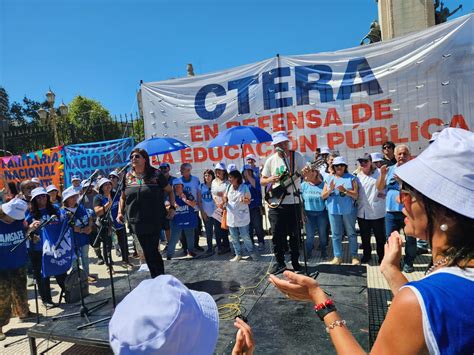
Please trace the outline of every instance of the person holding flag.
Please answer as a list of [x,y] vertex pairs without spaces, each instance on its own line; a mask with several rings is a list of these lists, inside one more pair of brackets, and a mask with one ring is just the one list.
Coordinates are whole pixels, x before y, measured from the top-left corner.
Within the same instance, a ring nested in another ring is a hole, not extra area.
[[[37,229],[42,225],[38,232],[40,237],[35,244],[40,245],[41,255],[41,279],[37,278],[39,287],[39,292],[45,306],[55,306],[51,299],[50,277],[55,276],[56,280],[62,291],[64,291],[65,281],[67,273],[72,263],[72,248],[71,235],[72,230],[68,223],[68,219],[63,211],[56,207],[51,203],[49,195],[43,187],[36,187],[31,193],[31,202],[30,213],[27,219],[30,228]],[[34,246],[35,250],[38,251],[38,246]]]

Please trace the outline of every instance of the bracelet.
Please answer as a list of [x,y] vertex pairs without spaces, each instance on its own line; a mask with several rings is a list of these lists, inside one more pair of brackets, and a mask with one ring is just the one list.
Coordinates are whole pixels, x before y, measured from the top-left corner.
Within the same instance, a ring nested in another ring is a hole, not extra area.
[[336,308],[332,299],[327,299],[325,302],[318,304],[314,306],[314,310],[322,322],[326,316],[330,313],[336,311]]
[[326,328],[326,332],[329,333],[330,331],[331,330],[338,326],[341,327],[346,325],[346,321],[344,320],[337,320],[333,322],[328,326]]

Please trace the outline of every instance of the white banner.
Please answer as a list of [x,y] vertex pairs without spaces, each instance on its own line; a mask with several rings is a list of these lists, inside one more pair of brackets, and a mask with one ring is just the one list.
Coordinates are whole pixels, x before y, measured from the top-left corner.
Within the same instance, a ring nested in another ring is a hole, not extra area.
[[[191,162],[195,168],[194,174],[199,176],[201,171],[220,161],[241,165],[242,158],[240,147],[207,148],[209,141],[220,132],[234,125],[248,125],[262,127],[270,133],[283,130],[287,131],[292,139],[292,148],[299,151],[311,160],[317,147],[325,146],[338,151],[355,167],[357,157],[366,152],[381,151],[382,142],[388,140],[407,144],[415,156],[427,146],[431,134],[447,126],[460,127],[472,130],[474,101],[473,51],[474,15],[471,14],[423,31],[389,41],[328,53],[294,56],[278,56],[264,61],[210,74],[158,82],[144,83],[141,87],[141,99],[145,123],[146,138],[167,136],[179,139],[192,147],[183,151],[165,155],[162,159],[174,164],[173,174],[182,162]],[[260,159],[259,164],[273,151],[269,143],[244,146],[245,154],[253,153]]]

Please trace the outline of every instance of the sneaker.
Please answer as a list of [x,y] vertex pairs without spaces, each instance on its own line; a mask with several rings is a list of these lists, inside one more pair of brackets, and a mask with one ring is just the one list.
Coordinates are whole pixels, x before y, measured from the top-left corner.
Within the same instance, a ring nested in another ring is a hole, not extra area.
[[303,268],[299,262],[292,262],[292,265],[294,272],[299,272],[303,271]]
[[6,339],[6,336],[2,331],[0,327],[0,341],[2,341]]
[[104,263],[105,263],[103,259],[99,259],[97,264],[100,265],[104,265]]
[[330,264],[335,265],[340,265],[342,262],[342,258],[334,257],[330,263]]
[[360,265],[361,263],[358,257],[352,257],[352,263],[350,264],[355,265]]
[[234,262],[238,262],[240,261],[242,257],[239,255],[237,255],[229,261]]
[[270,274],[272,274],[276,275],[281,273],[286,270],[286,264],[284,263],[275,263],[269,271]]
[[187,256],[192,258],[196,257],[196,253],[195,253],[191,251],[190,250],[187,254]]
[[21,316],[17,318],[19,318],[19,322],[31,322],[35,320],[37,316],[37,314],[33,312],[29,311],[28,312],[25,316]]
[[411,273],[415,271],[414,267],[411,265],[405,264],[403,267],[403,272],[407,273]]
[[172,258],[168,256],[167,255],[166,260],[170,261],[168,260],[172,260]]

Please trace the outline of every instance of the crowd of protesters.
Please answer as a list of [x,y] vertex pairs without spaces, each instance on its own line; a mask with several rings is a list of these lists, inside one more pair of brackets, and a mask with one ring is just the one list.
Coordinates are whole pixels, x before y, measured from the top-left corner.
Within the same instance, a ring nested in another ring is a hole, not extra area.
[[[290,253],[293,271],[301,271],[299,229],[306,232],[305,254],[310,256],[319,254],[322,260],[337,265],[345,261],[355,265],[372,260],[371,235],[375,236],[377,260],[380,264],[384,257],[384,245],[392,232],[403,230],[404,222],[402,207],[398,198],[400,186],[394,171],[411,159],[409,148],[402,144],[397,146],[389,141],[383,143],[380,152],[365,153],[357,159],[357,169],[351,172],[345,158],[325,147],[318,149],[312,162],[306,162],[301,154],[289,150],[289,139],[285,132],[277,132],[273,137],[274,154],[267,158],[262,166],[257,166],[258,158],[252,154],[245,156],[245,164],[240,171],[234,164],[219,163],[203,172],[202,180],[193,175],[191,163],[182,163],[179,176],[172,176],[170,163],[162,162],[157,169],[150,165],[150,158],[145,150],[135,148],[130,155],[131,169],[123,175],[114,170],[106,177],[82,181],[76,176],[72,177],[70,186],[62,191],[53,185],[42,187],[39,179],[24,180],[18,185],[4,181],[2,220],[2,232],[11,230],[14,225],[23,236],[39,227],[42,222],[55,215],[59,221],[63,215],[73,219],[73,248],[89,283],[94,283],[98,277],[90,274],[89,248],[93,247],[98,265],[105,264],[113,272],[112,252],[115,247],[124,267],[132,267],[131,256],[146,262],[152,278],[165,273],[162,254],[169,260],[177,256],[176,247],[180,243],[182,256],[189,258],[228,254],[230,262],[239,262],[246,253],[250,260],[259,260],[259,254],[265,250],[265,232],[263,226],[265,212],[264,193],[283,183],[283,177],[288,171],[301,173],[301,178],[294,178],[279,206],[267,209],[276,264],[271,269],[271,273],[278,273],[286,269],[285,254]],[[28,270],[37,282],[41,299],[48,308],[57,304],[51,299],[50,277],[42,274],[42,251],[45,231],[41,229],[32,233],[24,249],[27,256],[19,258],[20,264],[1,263],[0,268],[9,272],[9,281],[20,274],[22,281]],[[414,272],[413,262],[417,252],[417,242],[415,236],[405,235],[406,243],[403,272]],[[15,280],[10,286],[16,314],[23,318],[31,315],[26,304],[18,305],[23,298],[17,289],[24,284]],[[23,223],[8,223],[8,203],[27,209],[12,219]],[[350,260],[343,260],[342,241],[346,235],[348,239]],[[65,272],[54,276],[60,288],[64,289]],[[0,304],[0,323],[6,324],[10,315],[2,311]],[[358,255],[357,226],[360,231],[362,256]],[[203,229],[206,240],[206,250],[198,244]],[[128,235],[133,236],[133,255],[129,255]],[[165,245],[160,251],[160,239]],[[328,255],[332,245],[333,256]],[[426,243],[420,249],[426,251]]]

